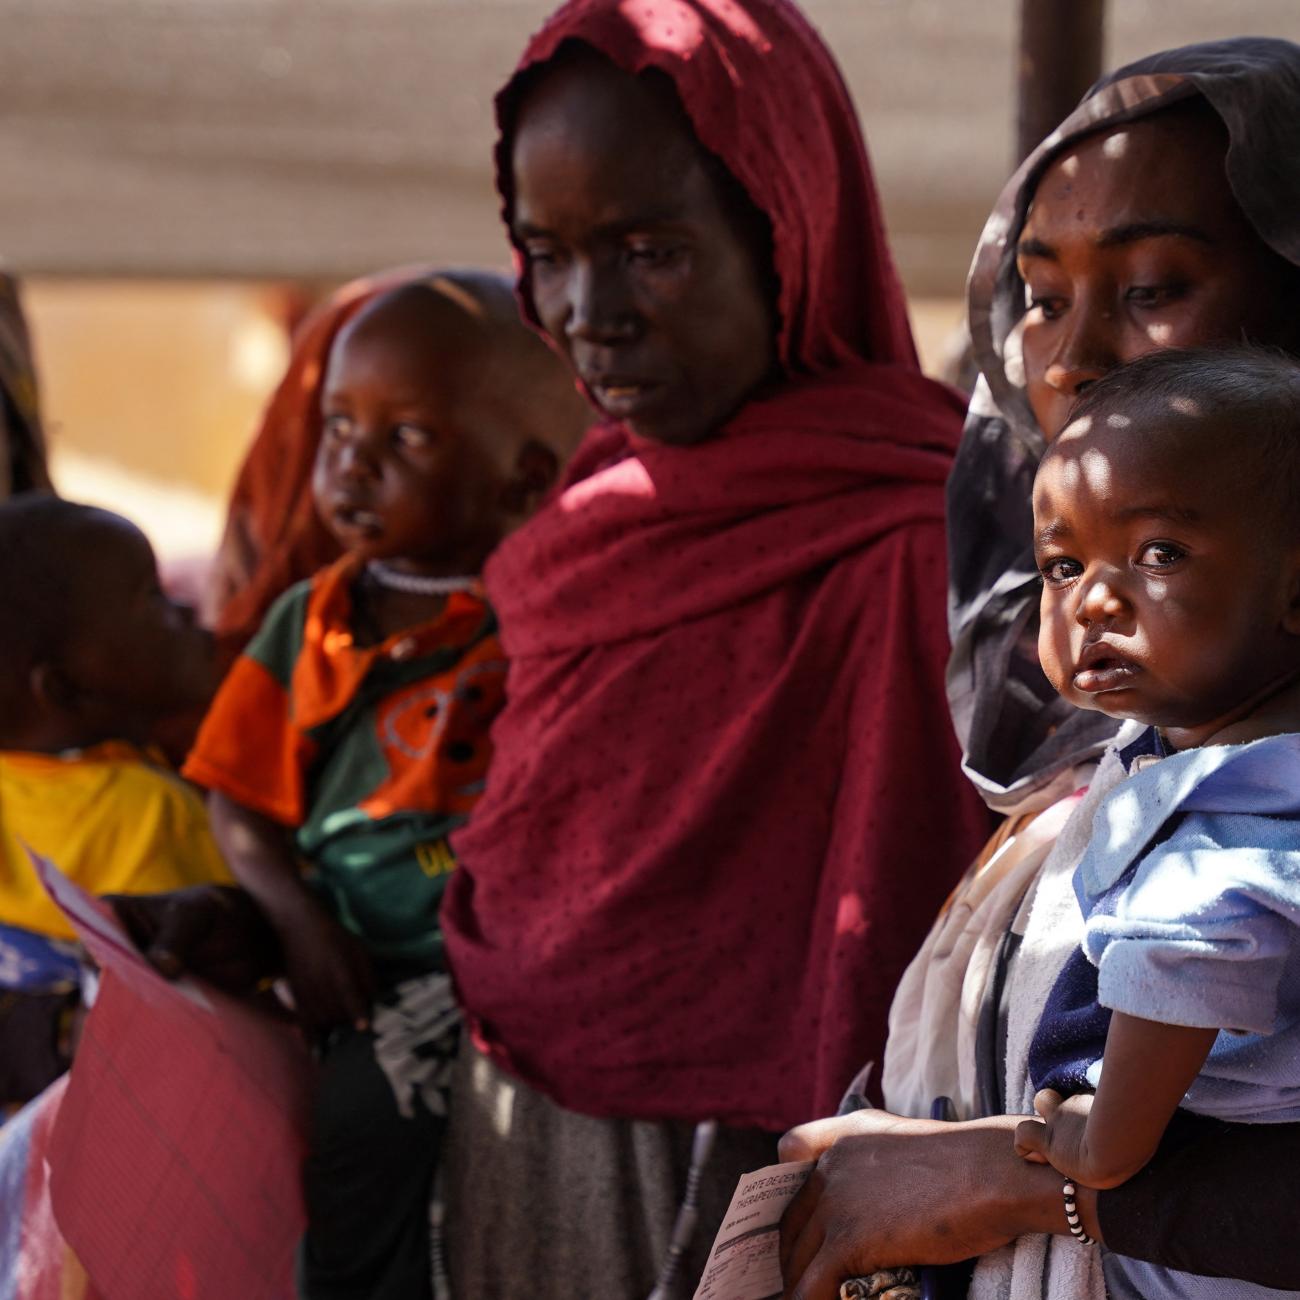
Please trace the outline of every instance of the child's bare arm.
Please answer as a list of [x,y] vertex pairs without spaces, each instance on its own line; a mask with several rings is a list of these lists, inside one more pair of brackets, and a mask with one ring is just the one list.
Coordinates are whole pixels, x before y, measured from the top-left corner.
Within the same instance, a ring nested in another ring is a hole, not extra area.
[[333,919],[304,885],[284,828],[215,790],[209,796],[209,809],[214,835],[236,878],[252,897],[275,930],[285,954],[286,970],[298,1014],[303,1023],[318,1030],[346,1023],[363,1029],[367,1024],[374,990],[369,958],[360,942]]
[[1016,1150],[1028,1160],[1049,1164],[1082,1185],[1105,1190],[1126,1182],[1150,1161],[1175,1110],[1203,1065],[1219,1030],[1167,1025],[1115,1012],[1108,1032],[1102,1073],[1096,1096],[1081,1095],[1064,1100],[1052,1091],[1039,1092],[1034,1105],[1043,1120],[1025,1120],[1016,1130]]

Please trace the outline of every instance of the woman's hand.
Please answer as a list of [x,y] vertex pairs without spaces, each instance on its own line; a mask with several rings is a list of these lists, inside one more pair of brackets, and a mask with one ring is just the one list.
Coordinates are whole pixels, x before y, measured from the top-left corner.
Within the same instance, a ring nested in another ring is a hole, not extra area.
[[1052,1232],[1064,1229],[1059,1175],[1047,1167],[1028,1164],[1015,1156],[1012,1140],[1017,1118],[1005,1117],[954,1124],[901,1118],[881,1111],[863,1110],[848,1116],[802,1125],[781,1139],[782,1160],[818,1159],[818,1164],[786,1212],[780,1233],[783,1275],[790,1300],[835,1300],[841,1280],[890,1267],[955,1262],[994,1250],[1026,1232]]

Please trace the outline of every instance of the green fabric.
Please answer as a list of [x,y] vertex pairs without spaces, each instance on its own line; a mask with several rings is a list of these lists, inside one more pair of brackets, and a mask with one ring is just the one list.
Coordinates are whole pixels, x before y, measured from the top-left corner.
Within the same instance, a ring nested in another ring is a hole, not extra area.
[[294,667],[303,644],[306,615],[312,592],[312,580],[308,579],[292,586],[274,602],[260,628],[243,653],[263,666],[285,690],[289,689]]
[[297,849],[313,869],[314,883],[340,922],[363,940],[387,979],[443,968],[443,942],[437,915],[453,861],[446,837],[467,819],[462,815],[403,810],[377,820],[359,806],[390,777],[390,766],[378,740],[378,705],[400,687],[447,672],[474,646],[496,631],[496,619],[490,615],[469,645],[447,647],[414,660],[377,659],[350,704],[332,719],[306,733],[318,751],[306,779],[308,815],[297,833]]

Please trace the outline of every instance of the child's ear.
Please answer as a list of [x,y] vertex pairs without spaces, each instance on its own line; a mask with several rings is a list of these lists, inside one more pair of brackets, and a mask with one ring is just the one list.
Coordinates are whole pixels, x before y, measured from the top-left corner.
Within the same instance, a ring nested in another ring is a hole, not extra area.
[[531,513],[557,480],[560,467],[558,456],[550,447],[536,439],[528,439],[519,449],[512,471],[503,486],[501,504],[511,514],[525,516]]
[[30,697],[42,714],[67,713],[75,706],[77,691],[72,682],[58,666],[48,661],[41,661],[32,666],[29,675]]

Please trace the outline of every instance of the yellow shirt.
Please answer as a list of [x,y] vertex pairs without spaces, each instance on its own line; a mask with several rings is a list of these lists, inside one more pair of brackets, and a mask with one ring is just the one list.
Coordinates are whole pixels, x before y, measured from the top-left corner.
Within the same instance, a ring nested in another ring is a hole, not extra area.
[[41,887],[23,845],[49,859],[82,888],[92,893],[150,893],[201,883],[228,882],[232,879],[212,837],[203,798],[161,761],[126,743],[112,742],[58,755],[0,750],[0,921],[56,938],[74,938],[74,933]]

